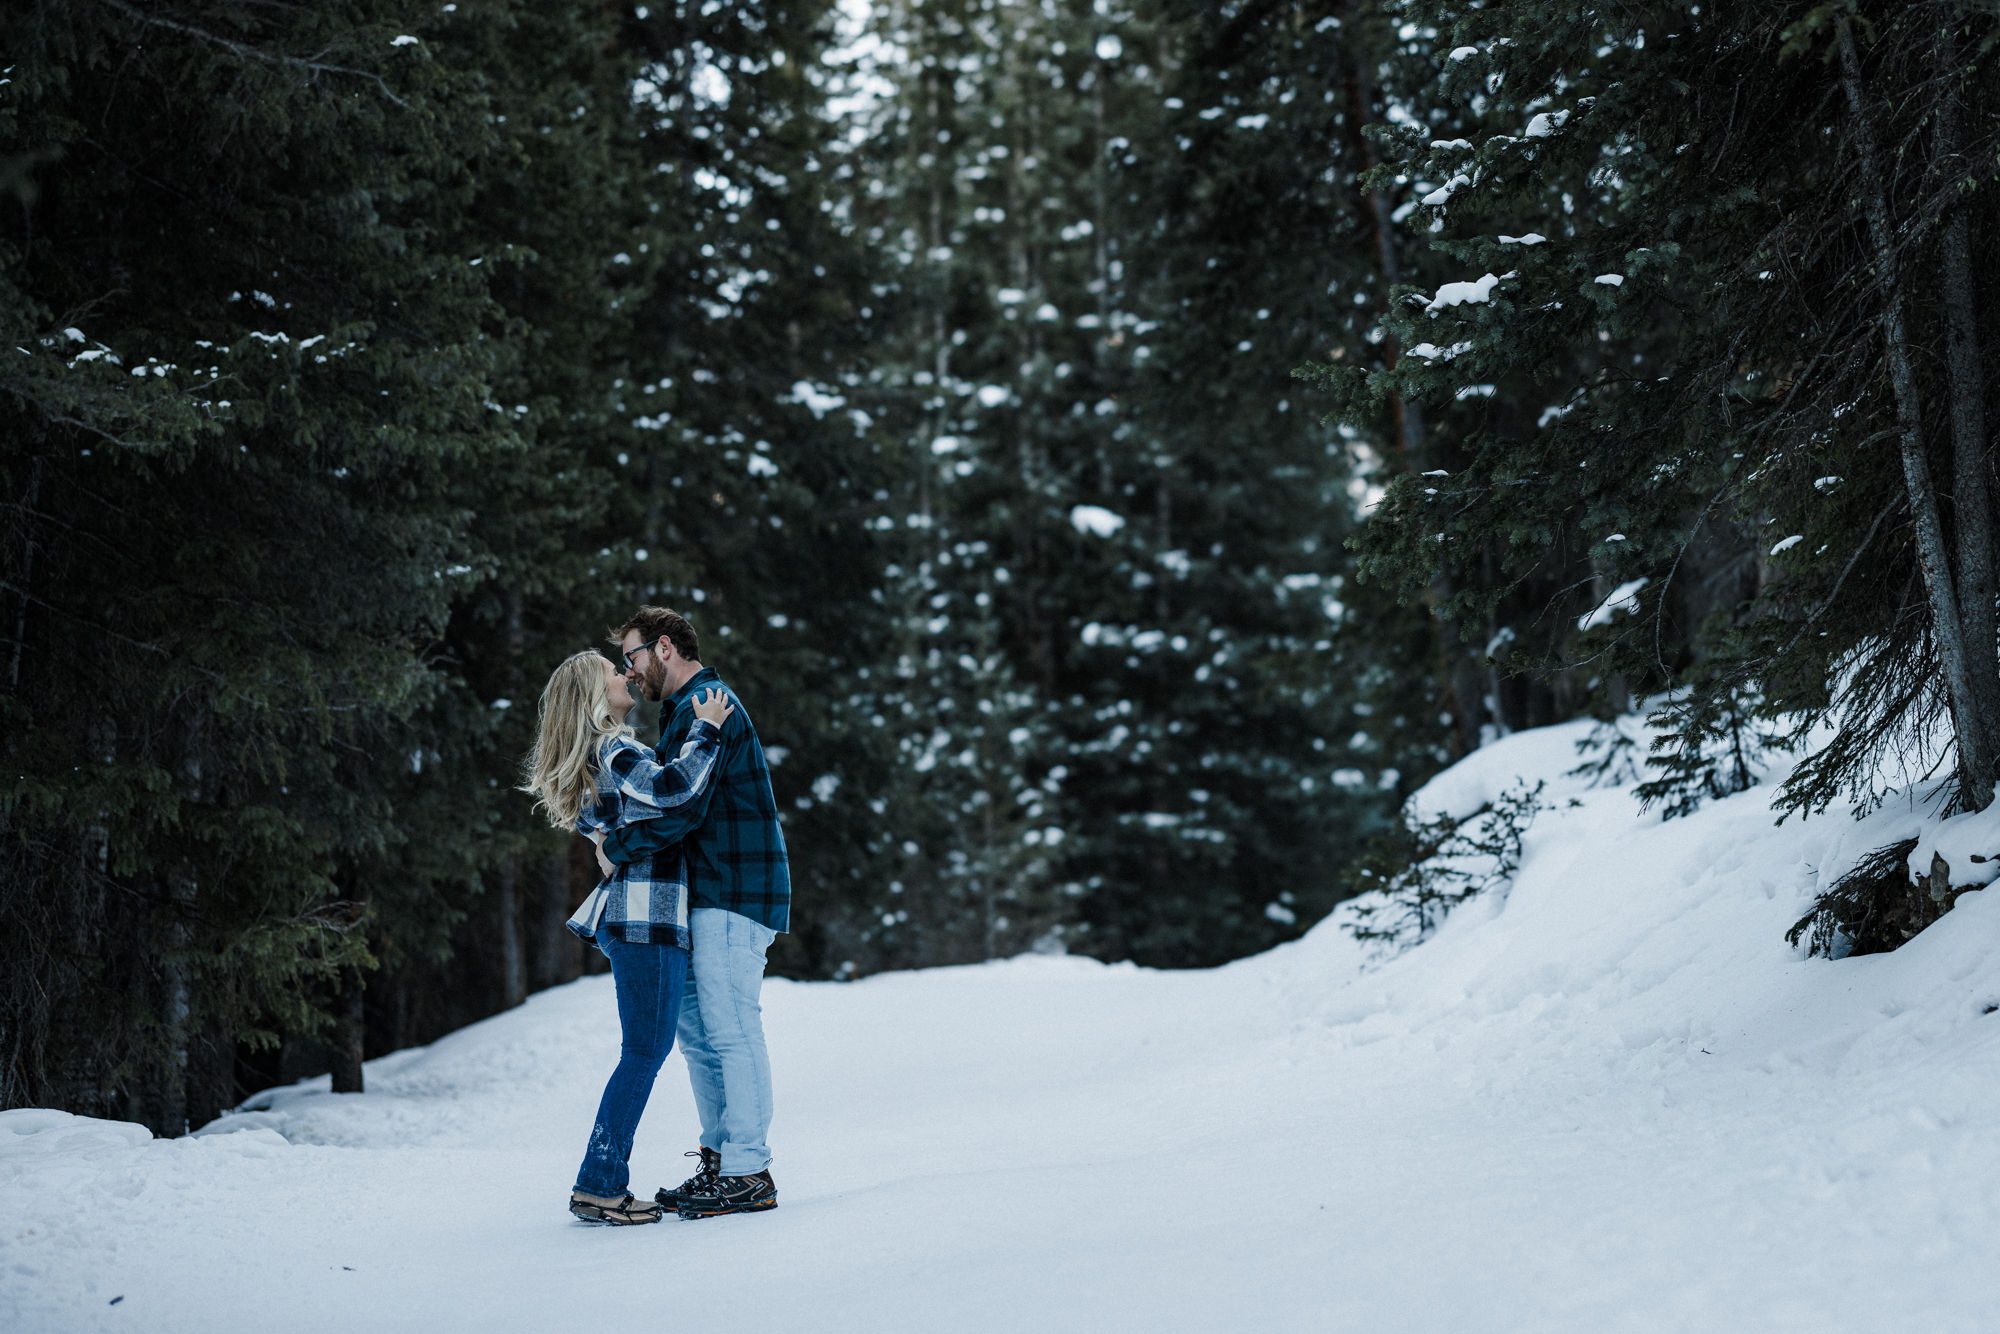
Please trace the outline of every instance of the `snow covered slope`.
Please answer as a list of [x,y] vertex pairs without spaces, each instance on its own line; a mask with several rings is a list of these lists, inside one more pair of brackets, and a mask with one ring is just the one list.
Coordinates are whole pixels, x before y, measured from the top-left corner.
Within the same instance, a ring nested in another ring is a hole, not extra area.
[[[1550,781],[1512,893],[1464,908],[1426,945],[1372,971],[1333,922],[1270,954],[1204,973],[1164,973],[1051,957],[766,990],[780,1107],[773,1134],[783,1205],[770,1215],[616,1230],[573,1224],[562,1206],[617,1035],[608,979],[585,979],[432,1045],[371,1062],[367,1095],[334,1097],[319,1083],[273,1091],[186,1140],[42,1110],[0,1113],[0,1327],[9,1330],[520,1330],[723,1321],[760,1330],[1969,1331],[2000,1328],[2000,1013],[2000,894],[1975,894],[1898,954],[1833,962],[1799,960],[1782,938],[1821,880],[1923,822],[1894,803],[1861,825],[1837,815],[1774,827],[1763,788],[1663,825],[1620,790],[1589,790],[1567,777],[1580,731],[1565,726],[1501,741],[1437,780],[1423,804],[1464,811],[1524,774]],[[694,1119],[677,1055],[641,1128],[635,1186],[679,1181]]]

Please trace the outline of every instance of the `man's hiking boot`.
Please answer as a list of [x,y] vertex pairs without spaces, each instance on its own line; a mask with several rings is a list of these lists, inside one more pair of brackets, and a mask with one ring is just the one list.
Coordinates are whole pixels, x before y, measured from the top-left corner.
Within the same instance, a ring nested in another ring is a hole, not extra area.
[[695,1174],[673,1189],[662,1188],[656,1192],[654,1199],[664,1209],[677,1210],[683,1200],[706,1189],[719,1176],[720,1152],[703,1146],[683,1155],[689,1157],[699,1157],[700,1163]]
[[576,1189],[570,1198],[569,1211],[579,1219],[587,1222],[620,1225],[655,1223],[661,1220],[663,1212],[659,1204],[639,1201],[629,1193],[619,1197],[596,1196]]
[[778,1199],[775,1184],[768,1169],[752,1175],[732,1177],[718,1176],[698,1190],[681,1195],[677,1213],[684,1219],[708,1218],[732,1213],[762,1211],[777,1207]]

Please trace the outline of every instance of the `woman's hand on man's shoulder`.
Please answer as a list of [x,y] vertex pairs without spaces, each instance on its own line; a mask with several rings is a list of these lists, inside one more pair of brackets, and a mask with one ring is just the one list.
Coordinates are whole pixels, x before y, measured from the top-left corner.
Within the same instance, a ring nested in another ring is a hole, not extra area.
[[720,688],[711,688],[694,696],[692,701],[695,716],[698,720],[708,722],[719,729],[734,712],[734,704]]

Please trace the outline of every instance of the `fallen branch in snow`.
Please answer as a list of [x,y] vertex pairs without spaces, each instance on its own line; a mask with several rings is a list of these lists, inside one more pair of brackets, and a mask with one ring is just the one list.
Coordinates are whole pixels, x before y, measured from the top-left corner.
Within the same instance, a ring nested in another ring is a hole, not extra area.
[[1943,916],[1966,894],[1984,887],[1984,881],[1953,886],[1954,872],[1941,854],[1935,854],[1927,873],[1913,877],[1906,862],[1920,840],[1913,837],[1872,850],[1816,899],[1813,906],[1787,933],[1786,940],[1796,947],[1804,939],[1807,955],[1833,959],[1894,950]]

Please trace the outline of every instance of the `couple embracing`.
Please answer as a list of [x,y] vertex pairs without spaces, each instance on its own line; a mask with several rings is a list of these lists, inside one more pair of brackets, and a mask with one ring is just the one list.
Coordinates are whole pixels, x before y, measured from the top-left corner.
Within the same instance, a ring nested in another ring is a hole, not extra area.
[[[774,1099],[758,1000],[768,946],[789,925],[790,873],[765,754],[747,712],[714,670],[701,664],[694,626],[672,610],[647,606],[614,631],[621,663],[586,650],[558,667],[542,696],[536,740],[523,785],[553,824],[591,837],[603,878],[567,925],[610,959],[622,1036],[619,1060],[604,1090],[569,1206],[580,1220],[617,1224],[655,1223],[670,1209],[685,1219],[766,1210],[778,1204],[766,1140]],[[629,1162],[638,1121],[678,1034],[700,1122],[697,1171],[682,1184],[641,1202],[630,1191]],[[638,741],[628,720],[637,695],[661,704],[658,748]]]

